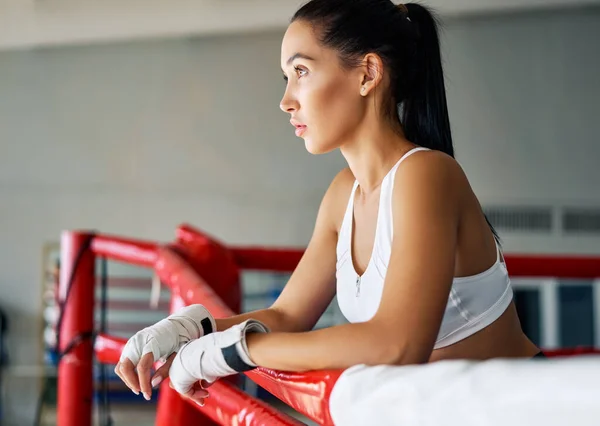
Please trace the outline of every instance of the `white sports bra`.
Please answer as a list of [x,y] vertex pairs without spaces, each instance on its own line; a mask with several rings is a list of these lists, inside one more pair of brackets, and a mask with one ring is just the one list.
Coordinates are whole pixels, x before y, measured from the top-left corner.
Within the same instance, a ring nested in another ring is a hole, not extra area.
[[[367,267],[362,276],[358,275],[354,268],[351,251],[354,197],[359,182],[355,181],[339,233],[337,245],[337,263],[336,267],[337,289],[337,298],[340,309],[347,320],[352,323],[368,321],[374,316],[379,306],[382,295],[383,287],[391,252],[393,230],[392,225],[392,195],[396,170],[404,159],[418,151],[428,150],[418,146],[405,154],[385,176],[381,185],[379,205],[373,251]],[[442,322],[434,348],[438,349],[455,343],[468,337],[489,325],[502,315],[511,302],[513,294],[508,273],[498,246],[496,262],[487,270],[473,276],[454,278]]]

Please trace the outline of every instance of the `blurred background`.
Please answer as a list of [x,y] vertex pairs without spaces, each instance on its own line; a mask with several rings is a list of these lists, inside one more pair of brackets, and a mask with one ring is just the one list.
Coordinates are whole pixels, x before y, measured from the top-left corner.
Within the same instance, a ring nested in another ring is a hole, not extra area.
[[[187,221],[228,244],[302,248],[308,242],[322,195],[335,174],[346,164],[338,152],[316,157],[307,153],[278,106],[284,89],[280,66],[280,43],[288,21],[301,2],[289,0],[106,0],[0,0],[0,311],[1,355],[0,425],[52,424],[55,380],[52,325],[56,315],[53,299],[61,230],[88,229],[143,239],[170,241],[177,225]],[[450,111],[457,156],[509,254],[539,254],[600,255],[600,139],[597,128],[600,105],[600,0],[429,0],[442,19],[442,38]],[[535,342],[547,348],[600,345],[600,281],[514,279],[517,302],[525,330]],[[108,332],[125,337],[168,314],[168,291],[163,289],[158,307],[149,307],[151,271],[112,262],[108,266],[109,285]],[[244,273],[244,311],[267,307],[287,280],[286,274]],[[135,424],[125,418],[133,411],[141,424],[152,424],[152,407],[112,380],[109,388],[116,424]],[[344,321],[334,303],[317,326],[326,326]],[[246,383],[246,391],[269,398]]]

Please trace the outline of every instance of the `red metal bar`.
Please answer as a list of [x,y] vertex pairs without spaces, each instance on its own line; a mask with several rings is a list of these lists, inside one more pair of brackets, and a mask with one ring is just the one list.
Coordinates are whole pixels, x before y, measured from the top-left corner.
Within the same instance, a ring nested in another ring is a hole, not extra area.
[[289,373],[261,368],[246,373],[253,381],[286,403],[297,411],[302,413],[320,425],[329,426],[333,424],[329,411],[329,398],[336,382],[343,370],[327,370],[304,373]]
[[[200,409],[219,425],[235,425],[258,426],[266,425],[271,426],[300,426],[302,423],[277,410],[265,403],[257,399],[251,397],[235,386],[223,380],[220,380],[212,385],[210,389],[211,396],[206,401],[205,406]],[[187,402],[188,405],[198,408],[193,402]],[[181,423],[184,425],[192,425],[195,423]]]
[[115,260],[146,267],[153,268],[157,258],[157,244],[151,242],[105,235],[97,235],[94,239],[92,245],[93,252],[97,255]]
[[209,244],[214,240],[216,243],[216,239],[197,229],[190,224],[184,223],[177,227],[175,234],[177,241],[181,242],[185,245]]
[[[192,405],[187,401],[182,398],[180,394],[169,386],[169,381],[165,380],[160,386],[156,418],[154,426],[185,426],[190,425],[197,426],[217,426],[218,424],[214,422],[199,410],[202,408],[196,405]],[[212,393],[209,399],[214,397]]]
[[[504,256],[511,276],[529,277],[591,278],[600,277],[600,256],[590,256],[584,257],[576,256],[538,255],[519,255],[514,254]],[[231,247],[230,249],[239,268],[249,270],[264,270],[278,272],[292,272],[299,262],[304,252],[302,249],[269,249],[253,247]]]
[[178,227],[176,231],[176,242],[169,247],[182,256],[186,263],[217,293],[222,302],[234,312],[239,312],[242,306],[240,284],[240,270],[229,248],[222,243],[199,230],[185,224]]
[[279,272],[292,272],[299,262],[305,250],[297,249],[268,249],[253,247],[231,247],[230,249],[238,266],[242,269],[251,270],[261,270]]
[[116,365],[120,357],[126,343],[127,339],[120,338],[104,334],[99,334],[95,340],[94,348],[98,361],[102,363]]
[[161,280],[165,285],[169,286],[172,293],[172,301],[178,305],[172,305],[172,310],[185,305],[196,304],[202,304],[217,318],[221,318],[234,315],[234,313],[222,300],[211,287],[207,284],[205,280],[196,273],[186,261],[172,249],[165,247],[161,247],[158,252],[158,260],[156,263],[155,271]]
[[[63,232],[61,239],[61,264],[59,290],[59,302],[64,304],[62,324],[60,332],[59,347],[61,353],[73,342],[85,333],[93,331],[94,323],[94,310],[95,258],[89,247],[92,235],[84,233],[70,232]],[[93,366],[93,351],[92,342],[89,338],[83,340],[64,356],[58,366],[57,424],[61,426],[92,426]]]
[[507,255],[505,258],[507,267],[510,275],[517,277],[546,277],[592,279],[600,276],[600,257],[589,256],[585,257],[545,255]]
[[543,351],[545,356],[550,357],[566,357],[582,355],[600,355],[600,348],[591,347],[587,346],[576,346],[578,347],[557,349],[545,350]]

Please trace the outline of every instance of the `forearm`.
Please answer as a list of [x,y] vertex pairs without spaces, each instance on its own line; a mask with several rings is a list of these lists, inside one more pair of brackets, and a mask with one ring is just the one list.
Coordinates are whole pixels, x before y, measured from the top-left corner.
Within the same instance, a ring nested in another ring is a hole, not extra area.
[[223,331],[235,325],[243,322],[248,319],[254,319],[259,321],[266,325],[272,332],[284,332],[293,330],[293,326],[284,314],[272,308],[268,308],[266,309],[258,310],[221,319],[216,319],[217,331]]
[[402,358],[402,346],[377,333],[373,333],[373,327],[365,322],[356,324],[346,324],[314,331],[299,333],[284,333],[248,334],[247,340],[250,358],[259,366],[277,370],[298,372],[327,369],[343,369],[359,364],[375,365],[386,364],[398,364]]

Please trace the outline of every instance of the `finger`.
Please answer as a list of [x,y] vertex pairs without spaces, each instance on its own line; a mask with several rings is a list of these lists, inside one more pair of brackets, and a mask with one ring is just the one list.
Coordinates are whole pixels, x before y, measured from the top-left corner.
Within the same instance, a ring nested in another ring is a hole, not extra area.
[[139,384],[139,380],[133,364],[130,360],[126,358],[120,365],[119,372],[120,370],[120,376],[129,388],[137,395],[139,395],[140,389]]
[[152,388],[155,388],[163,381],[168,377],[170,367],[176,355],[176,352],[168,357],[165,363],[160,367],[156,371],[152,378],[151,383]]
[[202,385],[202,383],[205,380],[199,381],[198,381],[195,383],[194,384],[191,391],[193,395],[195,392],[199,392],[199,394],[203,394],[207,395],[204,397],[208,397],[209,393],[209,391],[204,389]]
[[144,397],[146,400],[150,400],[152,392],[151,379],[152,372],[154,360],[154,356],[151,352],[145,354],[141,359],[139,365],[138,363],[137,369],[139,380],[139,384]]
[[208,392],[209,391],[207,391],[203,389],[195,389],[189,394],[189,398],[195,401],[200,401],[204,402],[204,399],[208,398],[210,396]]
[[124,380],[123,379],[120,372],[120,362],[116,364],[115,367],[114,371],[117,376],[122,380]]
[[210,387],[215,382],[209,382],[205,380],[201,380],[200,384],[201,388],[206,389]]
[[183,395],[184,397],[189,399],[197,403],[201,403],[201,405],[204,405],[204,399],[209,397],[209,393],[205,390],[200,387],[200,383],[196,382],[190,390]]
[[139,395],[139,392],[136,392],[132,387],[123,373],[123,364],[124,363],[120,362],[115,366],[115,370],[114,370],[117,375],[126,385],[129,388],[137,395]]
[[128,383],[127,382],[124,378],[120,371],[121,365],[120,361],[119,363],[116,364],[114,371],[117,376],[129,387]]

